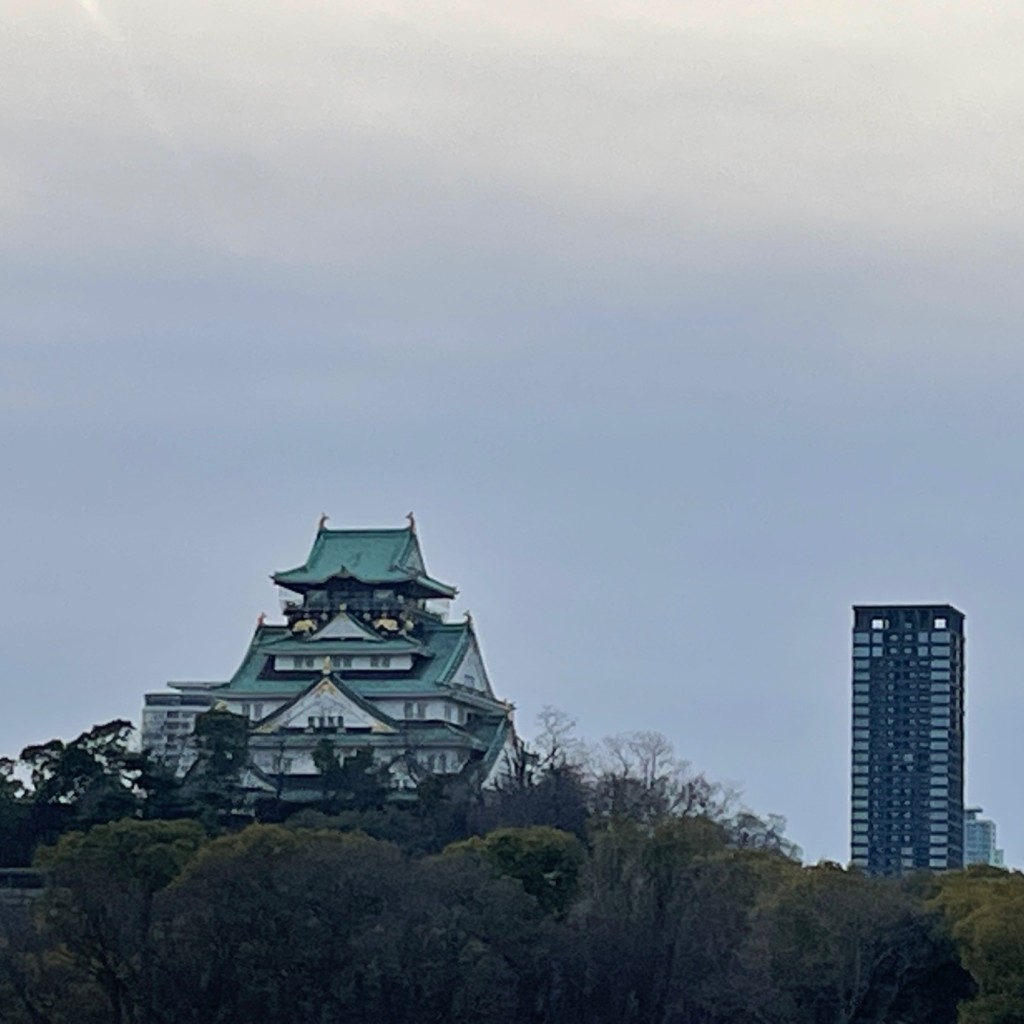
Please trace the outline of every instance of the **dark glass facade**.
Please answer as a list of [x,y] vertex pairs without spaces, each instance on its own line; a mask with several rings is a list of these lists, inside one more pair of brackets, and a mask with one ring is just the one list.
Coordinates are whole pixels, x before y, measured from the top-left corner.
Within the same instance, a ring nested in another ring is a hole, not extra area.
[[851,846],[851,863],[873,875],[893,875],[918,870],[943,870],[963,867],[964,822],[963,791],[965,639],[963,613],[949,605],[869,606],[853,608],[852,657]]

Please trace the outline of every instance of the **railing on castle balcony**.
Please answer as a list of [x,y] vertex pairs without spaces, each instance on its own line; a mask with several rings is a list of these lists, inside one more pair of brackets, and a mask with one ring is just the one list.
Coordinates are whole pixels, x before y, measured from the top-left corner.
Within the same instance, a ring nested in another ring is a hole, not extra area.
[[286,616],[301,611],[312,613],[328,612],[336,613],[343,602],[346,610],[358,614],[365,613],[377,613],[384,609],[392,611],[406,610],[414,615],[421,614],[444,621],[447,617],[451,602],[445,598],[399,602],[393,594],[389,597],[370,595],[347,595],[343,596],[312,593],[308,595],[305,605],[299,596],[279,587],[279,598],[281,610]]

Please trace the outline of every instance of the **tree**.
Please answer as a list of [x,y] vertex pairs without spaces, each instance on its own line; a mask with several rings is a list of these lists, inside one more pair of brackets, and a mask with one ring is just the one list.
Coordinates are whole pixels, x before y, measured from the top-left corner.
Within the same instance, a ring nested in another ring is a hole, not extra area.
[[320,739],[313,751],[312,758],[314,765],[321,777],[321,794],[322,802],[326,805],[332,805],[336,802],[343,779],[345,774],[339,761],[333,742],[327,737]]
[[950,926],[963,965],[970,974],[977,988],[976,997],[963,1005],[960,1018],[961,1024],[1004,1024],[1024,1020],[1024,875],[988,866],[974,866],[963,872],[951,873],[941,878],[933,902],[943,913]]
[[525,827],[543,825],[570,832],[582,839],[586,835],[590,794],[584,779],[584,748],[574,735],[575,721],[563,712],[546,706],[538,716],[539,733],[532,746],[517,737],[502,780],[496,790],[480,794],[468,811],[468,824],[473,831],[484,833],[503,827]]
[[194,801],[197,815],[209,826],[227,823],[240,803],[240,778],[248,760],[248,746],[249,724],[244,717],[220,708],[215,708],[196,717],[194,730],[197,758],[182,783],[182,795]]
[[29,862],[35,839],[30,828],[30,806],[24,786],[16,774],[18,763],[8,758],[0,758],[0,867],[23,866]]
[[175,1006],[179,1024],[251,1020],[296,1022],[343,1020],[355,1024],[389,1021],[423,1024],[440,1020],[475,1022],[529,1021],[543,971],[543,936],[536,904],[514,883],[461,858],[405,859],[394,846],[357,835],[256,825],[208,844],[176,883],[159,894],[159,927],[167,942],[156,985],[164,1001]]
[[870,879],[829,862],[789,873],[780,887],[758,907],[746,953],[751,985],[747,990],[751,1005],[759,1007],[766,1024],[885,1024],[897,1020],[906,1024],[955,1024],[957,999],[969,992],[969,982],[956,965],[952,947],[937,915],[928,911],[909,885],[894,879]]
[[606,817],[625,817],[640,821],[654,822],[665,816],[678,815],[724,817],[732,800],[732,795],[722,787],[691,771],[690,765],[677,757],[670,741],[659,732],[641,731],[606,737],[592,753],[593,772],[592,797],[595,814]]
[[85,827],[136,813],[140,804],[141,794],[136,785],[138,773],[137,757],[127,746],[133,728],[127,720],[116,720],[93,727],[68,743],[58,739],[25,748],[20,755],[21,765],[30,775],[30,827],[36,842],[52,842],[69,827]]
[[737,957],[745,939],[751,907],[774,870],[791,870],[782,859],[730,851],[727,830],[707,817],[665,818],[653,824],[619,817],[595,832],[581,894],[567,916],[568,933],[557,969],[564,980],[558,1009],[561,1020],[613,1022],[728,1021],[739,969]]
[[93,979],[79,969],[73,960],[54,946],[52,935],[40,925],[38,915],[27,905],[9,904],[4,900],[0,905],[0,1019],[9,1024],[110,1024],[109,1004]]
[[745,808],[730,816],[725,823],[728,829],[734,845],[740,848],[762,850],[780,853],[793,860],[799,860],[802,853],[801,848],[784,836],[786,821],[781,815],[771,814],[763,819]]
[[107,1001],[107,1019],[117,1024],[139,1024],[158,1019],[149,994],[153,951],[151,929],[154,894],[169,884],[195,855],[206,838],[201,826],[191,821],[171,822],[124,820],[65,835],[53,846],[39,849],[34,864],[49,874],[49,885],[42,899],[41,921],[44,936],[69,959],[77,975],[90,981]]
[[519,880],[526,892],[534,898],[545,913],[563,914],[577,894],[584,857],[583,847],[574,835],[549,827],[535,826],[528,828],[505,828],[494,831],[483,837],[474,837],[448,846],[444,851],[447,856],[468,856],[481,859],[501,875]]

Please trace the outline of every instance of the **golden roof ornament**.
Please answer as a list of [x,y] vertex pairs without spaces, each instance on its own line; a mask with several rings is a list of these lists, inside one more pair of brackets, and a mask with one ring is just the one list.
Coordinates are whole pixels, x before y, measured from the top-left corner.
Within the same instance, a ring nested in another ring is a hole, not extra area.
[[266,612],[261,612],[258,617],[257,622],[257,628],[263,627],[266,621]]
[[408,524],[408,528],[411,532],[416,533],[416,522],[414,514],[412,511],[407,513],[406,517]]
[[319,518],[318,525],[318,532],[324,529],[329,517],[325,512],[322,512]]

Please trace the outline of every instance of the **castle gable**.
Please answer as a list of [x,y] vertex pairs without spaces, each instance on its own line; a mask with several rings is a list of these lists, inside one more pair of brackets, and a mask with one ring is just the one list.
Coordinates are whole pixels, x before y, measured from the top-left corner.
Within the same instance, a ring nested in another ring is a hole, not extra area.
[[312,636],[316,641],[329,640],[358,640],[376,642],[381,642],[381,637],[374,631],[364,627],[355,621],[349,613],[343,611],[325,626]]
[[336,729],[340,731],[354,729],[376,733],[393,733],[397,729],[391,719],[331,677],[324,677],[291,702],[279,709],[260,724],[256,731],[262,734],[282,731]]
[[456,663],[447,680],[450,684],[465,687],[493,698],[493,694],[480,650],[475,637],[471,633],[464,652],[461,657]]

